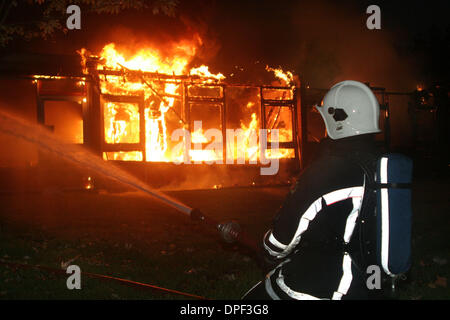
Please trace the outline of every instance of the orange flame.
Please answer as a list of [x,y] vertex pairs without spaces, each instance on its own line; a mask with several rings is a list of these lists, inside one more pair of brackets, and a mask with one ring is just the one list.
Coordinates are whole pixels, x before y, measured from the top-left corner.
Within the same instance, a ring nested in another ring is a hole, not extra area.
[[283,82],[281,83],[283,83],[288,86],[292,85],[294,78],[292,72],[288,71],[283,71],[280,67],[278,68],[272,68],[268,66],[266,66],[266,70],[269,72],[273,72],[276,78],[277,78]]
[[[145,80],[141,77],[125,75],[126,76],[100,76],[100,86],[102,94],[123,95],[144,95],[145,141],[145,155],[141,151],[109,152],[104,154],[104,159],[115,160],[129,160],[142,161],[144,157],[146,161],[166,162],[183,161],[184,157],[184,149],[173,150],[168,129],[169,111],[174,108],[177,96],[181,97],[181,82],[174,79],[167,81],[160,81],[153,79]],[[170,75],[184,75],[197,76],[199,84],[208,84],[226,79],[222,73],[212,74],[205,65],[187,70],[188,65],[194,57],[197,49],[195,43],[182,42],[174,47],[174,53],[171,57],[163,56],[156,48],[142,48],[132,55],[128,57],[118,51],[114,43],[106,44],[100,54],[99,70],[122,70],[126,69]],[[105,142],[109,144],[128,143],[138,144],[140,139],[140,113],[137,104],[121,102],[106,102],[104,106]],[[256,142],[258,138],[259,121],[256,112],[252,114],[247,124],[241,121],[241,131],[243,129],[245,157],[250,160],[256,161],[259,157],[259,146]],[[189,161],[209,161],[222,160],[224,150],[197,150],[189,148]],[[293,157],[293,149],[286,149],[276,152],[266,149],[266,157],[270,158]],[[208,140],[202,129],[191,132],[191,142],[207,144]],[[273,71],[277,77],[289,84],[293,78],[292,73],[266,67],[267,71]],[[280,129],[280,138],[285,140],[292,130],[288,128],[284,131]],[[237,158],[237,150],[233,150],[233,159]],[[178,124],[178,128],[184,128],[181,119]],[[79,53],[86,54],[87,50],[83,49]],[[84,66],[87,61],[83,58]]]

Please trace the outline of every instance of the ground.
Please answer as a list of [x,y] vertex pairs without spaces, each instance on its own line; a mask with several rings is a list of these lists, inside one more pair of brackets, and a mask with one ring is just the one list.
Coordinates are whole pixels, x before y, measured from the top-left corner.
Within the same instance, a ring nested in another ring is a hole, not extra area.
[[[216,232],[178,212],[142,194],[135,192],[114,193],[77,191],[65,192],[50,189],[40,193],[14,193],[0,194],[0,260],[4,262],[44,266],[62,270],[69,264],[77,264],[83,271],[119,277],[201,296],[210,299],[238,299],[264,275],[252,252],[237,245],[224,243]],[[398,291],[398,299],[448,299],[450,295],[447,280],[450,276],[449,183],[448,175],[437,175],[418,174],[413,185],[413,264],[410,272]],[[83,276],[81,290],[67,290],[66,283],[68,275],[39,269],[0,264],[0,299],[187,299],[186,296],[165,293],[159,290],[141,288]],[[261,187],[168,192],[172,196],[181,200],[190,206],[202,209],[205,213],[219,221],[237,220],[250,236],[260,240],[271,223],[271,219],[288,191],[287,187],[259,188]]]

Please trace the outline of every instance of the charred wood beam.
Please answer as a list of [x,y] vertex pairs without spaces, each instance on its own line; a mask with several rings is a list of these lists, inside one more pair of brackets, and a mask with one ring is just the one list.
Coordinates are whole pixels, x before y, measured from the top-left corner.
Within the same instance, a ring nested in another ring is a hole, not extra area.
[[141,102],[143,98],[143,94],[141,95],[118,95],[106,94],[102,94],[102,99],[103,99],[109,102],[114,102],[133,103],[139,103]]
[[269,99],[271,100],[262,99],[262,103],[266,106],[270,106],[279,107],[277,106],[283,107],[281,106],[292,107],[295,103],[295,101],[293,100],[281,100]]
[[203,77],[195,75],[173,75],[165,74],[154,72],[149,72],[137,70],[117,70],[99,69],[97,71],[99,75],[121,76],[122,77],[127,75],[141,77],[146,77],[158,80],[158,79],[165,80],[192,80],[213,81],[218,82],[218,80],[212,77]]
[[225,102],[225,99],[223,98],[212,98],[202,97],[198,97],[192,98],[194,97],[188,97],[187,102],[192,103],[208,103],[221,104]]

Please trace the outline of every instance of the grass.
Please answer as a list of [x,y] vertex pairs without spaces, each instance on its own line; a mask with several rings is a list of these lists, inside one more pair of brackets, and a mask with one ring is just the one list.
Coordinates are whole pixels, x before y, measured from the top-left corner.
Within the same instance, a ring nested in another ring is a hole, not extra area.
[[[26,194],[0,195],[0,260],[62,269],[61,265],[73,259],[70,263],[78,265],[83,271],[119,277],[198,295],[211,299],[238,299],[264,275],[250,252],[238,246],[223,243],[216,232],[163,205],[140,194],[132,192],[115,194],[78,192],[64,193],[49,191],[42,194]],[[446,281],[450,278],[449,184],[447,179],[422,179],[414,182],[413,265],[407,279],[399,287],[398,298],[403,300],[420,299],[449,299],[450,293]],[[82,290],[67,290],[66,285],[67,274],[57,274],[36,269],[16,268],[0,264],[0,299],[187,299],[183,296],[123,285],[115,282],[82,277]],[[273,214],[284,198],[289,189],[281,188],[245,188],[170,192],[171,196],[178,198],[193,207],[198,207],[218,221],[237,220],[251,236],[259,239],[270,225]]]
[[413,193],[413,240],[412,244],[413,252],[413,260],[412,267],[405,284],[401,286],[399,296],[402,299],[419,299],[423,300],[446,299],[450,299],[450,291],[448,282],[450,279],[450,212],[449,207],[450,197],[448,180],[441,178],[430,180],[419,180],[414,184]]
[[[215,231],[207,229],[199,223],[191,221],[188,217],[136,193],[114,194],[65,193],[41,195],[19,195],[3,197],[0,233],[0,259],[7,261],[61,268],[61,264],[75,258],[71,264],[78,264],[82,271],[116,276],[216,299],[238,299],[263,276],[254,260],[240,247],[222,243]],[[183,297],[164,294],[158,291],[137,289],[110,282],[86,278],[82,278],[82,290],[66,290],[66,275],[56,275],[34,269],[17,269],[0,265],[0,299],[174,299]],[[212,212],[218,209],[217,199],[238,197],[242,191],[230,190],[213,190],[209,191],[191,191],[172,195],[191,200],[191,205],[201,202],[206,195],[209,199],[202,208]],[[241,212],[249,207],[232,210],[233,200],[228,208],[222,206],[218,219],[238,219],[248,225],[259,213],[258,196],[249,204],[255,207],[247,212]],[[259,195],[266,197],[266,191]],[[247,229],[255,231],[255,226]],[[249,215],[242,219],[244,213]]]

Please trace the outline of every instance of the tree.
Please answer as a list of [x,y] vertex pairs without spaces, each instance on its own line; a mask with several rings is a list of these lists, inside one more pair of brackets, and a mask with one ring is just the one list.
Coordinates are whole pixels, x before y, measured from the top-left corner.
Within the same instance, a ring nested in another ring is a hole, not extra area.
[[148,10],[154,14],[163,14],[174,17],[179,0],[37,0],[17,1],[18,0],[7,1],[3,0],[0,4],[0,46],[4,47],[11,41],[17,38],[22,38],[26,40],[30,40],[34,38],[40,38],[45,39],[52,35],[58,31],[67,32],[65,21],[67,17],[66,10],[69,5],[79,5],[83,13],[112,14],[117,14],[125,10]]

